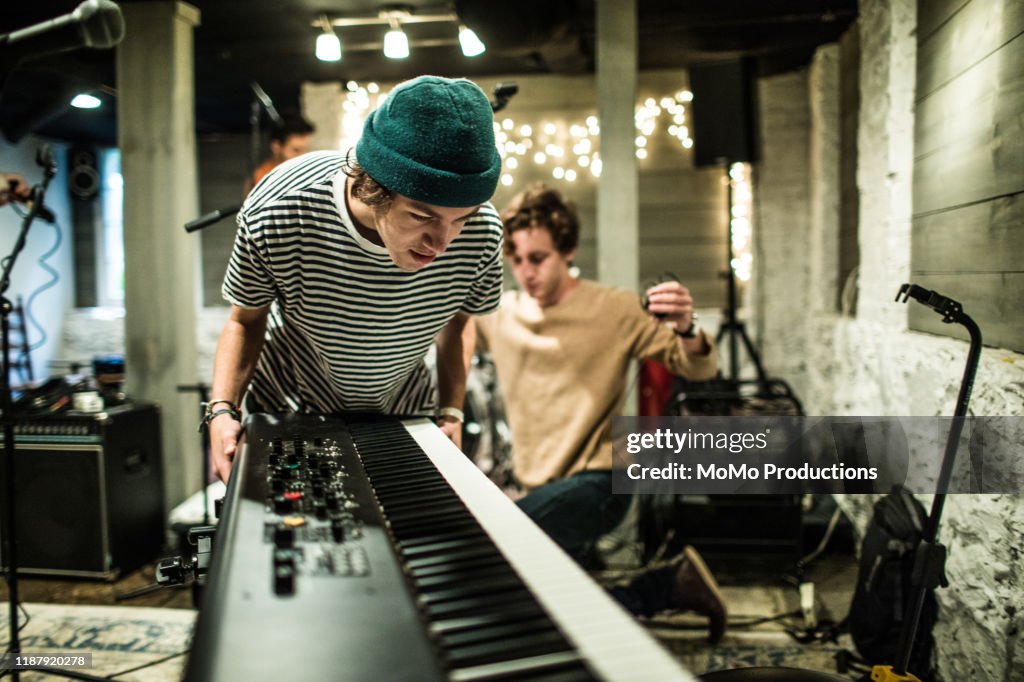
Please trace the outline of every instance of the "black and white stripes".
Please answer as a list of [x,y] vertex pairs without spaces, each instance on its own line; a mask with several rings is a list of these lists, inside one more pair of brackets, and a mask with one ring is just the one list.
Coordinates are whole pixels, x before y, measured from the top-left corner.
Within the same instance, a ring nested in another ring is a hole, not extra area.
[[344,206],[343,155],[329,151],[304,155],[275,169],[253,190],[238,216],[239,229],[223,285],[223,297],[234,305],[252,308],[272,305],[264,348],[249,390],[257,403],[267,410],[313,412],[365,411],[408,414],[431,410],[436,399],[431,377],[423,360],[438,331],[459,311],[478,315],[496,310],[501,294],[501,224],[491,205],[485,205],[437,260],[414,273],[397,268],[384,248],[369,243],[357,233]]

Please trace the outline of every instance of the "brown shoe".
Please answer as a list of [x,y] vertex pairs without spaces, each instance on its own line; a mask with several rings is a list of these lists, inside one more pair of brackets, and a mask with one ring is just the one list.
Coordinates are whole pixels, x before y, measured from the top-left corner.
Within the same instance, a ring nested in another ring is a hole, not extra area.
[[675,576],[670,601],[671,606],[676,609],[695,612],[709,618],[709,641],[716,644],[725,633],[727,611],[718,586],[708,567],[693,546],[685,546]]

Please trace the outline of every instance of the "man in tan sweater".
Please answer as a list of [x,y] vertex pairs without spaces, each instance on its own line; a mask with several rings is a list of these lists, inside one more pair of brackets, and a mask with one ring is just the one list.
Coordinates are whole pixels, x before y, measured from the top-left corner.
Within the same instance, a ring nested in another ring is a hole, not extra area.
[[[503,214],[505,252],[521,290],[506,293],[497,313],[477,318],[478,328],[495,361],[512,431],[514,474],[527,493],[517,504],[578,562],[585,563],[598,538],[620,523],[631,501],[628,495],[612,495],[612,418],[620,413],[626,395],[626,378],[633,360],[652,357],[674,373],[696,381],[713,377],[718,367],[712,342],[694,324],[693,301],[687,289],[678,282],[665,282],[647,290],[647,312],[634,293],[575,278],[570,272],[580,229],[575,211],[556,191],[540,185],[520,194]],[[648,616],[667,608],[699,611],[711,619],[711,640],[720,638],[725,626],[725,609],[711,574],[693,549],[688,547],[678,565],[646,574],[626,587],[612,589],[612,595],[634,614]]]

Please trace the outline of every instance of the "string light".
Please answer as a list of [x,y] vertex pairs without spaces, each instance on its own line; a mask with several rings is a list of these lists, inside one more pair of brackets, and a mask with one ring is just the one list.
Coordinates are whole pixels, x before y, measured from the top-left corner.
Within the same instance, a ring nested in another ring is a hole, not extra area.
[[[568,182],[575,182],[584,171],[594,178],[600,177],[603,165],[599,152],[600,124],[597,115],[589,114],[581,121],[561,121],[545,120],[536,125],[518,122],[509,115],[493,122],[497,148],[503,160],[504,172],[499,182],[506,187],[514,185],[516,174],[531,164],[540,167],[552,162],[550,177]],[[690,91],[684,89],[658,98],[646,96],[634,109],[634,150],[636,158],[642,161],[651,158],[655,146],[652,138],[661,128],[684,149],[692,149],[693,143],[686,121],[686,104],[694,99]],[[364,87],[353,81],[346,83],[345,99],[343,103],[341,148],[352,148],[358,139],[366,116],[383,102],[386,95],[380,93],[377,83],[369,83]],[[734,215],[733,220],[744,220],[748,214]]]
[[730,265],[739,281],[748,282],[752,277],[752,227],[749,217],[752,211],[751,165],[746,163],[733,163],[729,169],[729,180],[731,187],[732,202],[730,208],[730,237],[733,255]]

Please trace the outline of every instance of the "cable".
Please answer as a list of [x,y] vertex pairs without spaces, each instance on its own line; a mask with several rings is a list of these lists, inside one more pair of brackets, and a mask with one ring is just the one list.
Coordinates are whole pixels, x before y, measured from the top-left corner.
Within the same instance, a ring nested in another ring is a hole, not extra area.
[[[801,611],[797,610],[770,616],[759,617],[745,616],[739,617],[750,620],[735,620],[731,617],[727,621],[727,628],[732,629],[744,629],[767,623],[779,621],[788,618],[800,616]],[[654,618],[647,621],[649,626],[661,629],[678,630],[702,630],[707,628],[706,624],[697,623],[689,624],[671,622],[663,619]]]
[[823,552],[836,528],[841,515],[841,509],[837,506],[833,513],[823,537],[818,546],[811,553],[800,559],[797,563],[797,569],[798,573],[802,574],[803,569]]
[[101,679],[115,679],[126,674],[149,668],[177,657],[185,655],[190,652],[190,648],[187,648],[181,651],[150,662],[139,666],[111,674]]
[[37,296],[54,287],[60,280],[59,273],[46,262],[51,257],[61,248],[63,237],[60,225],[56,222],[51,223],[56,232],[56,241],[50,249],[39,257],[38,263],[41,268],[50,274],[50,280],[37,287],[29,296],[24,306],[24,314],[27,320],[37,329],[41,336],[40,340],[28,347],[30,351],[38,349],[47,342],[48,337],[44,329],[31,313],[32,304]]

